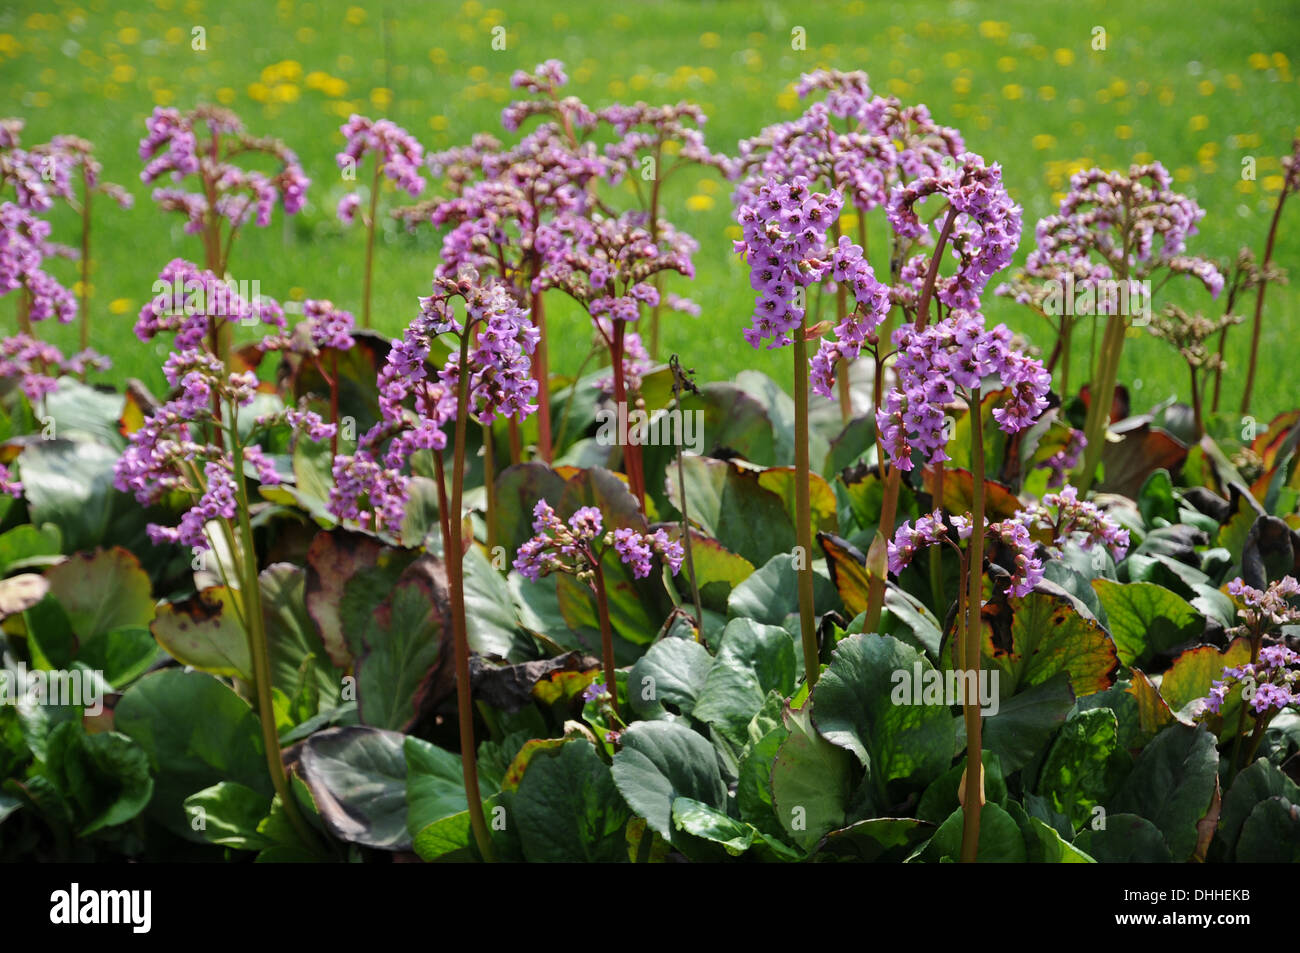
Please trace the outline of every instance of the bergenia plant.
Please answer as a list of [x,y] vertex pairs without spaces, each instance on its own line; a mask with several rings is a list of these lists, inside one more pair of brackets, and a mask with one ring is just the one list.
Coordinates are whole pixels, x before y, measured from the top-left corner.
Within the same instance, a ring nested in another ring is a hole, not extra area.
[[145,505],[181,497],[186,508],[177,526],[148,525],[151,540],[189,547],[197,555],[215,550],[229,555],[204,561],[215,569],[232,598],[233,613],[246,638],[266,760],[273,785],[287,818],[307,845],[317,842],[291,791],[282,756],[272,693],[271,663],[260,588],[258,556],[251,518],[249,482],[271,487],[282,482],[273,463],[263,451],[261,441],[274,427],[286,425],[314,440],[332,437],[334,428],[312,412],[290,408],[249,421],[250,409],[259,385],[254,371],[231,373],[219,359],[201,347],[203,336],[181,327],[176,350],[164,363],[163,374],[177,394],[152,412],[129,438],[129,443],[115,466],[115,486]]
[[[533,530],[536,535],[520,546],[513,567],[524,577],[535,581],[556,571],[571,574],[580,582],[590,587],[595,596],[602,642],[602,656],[607,690],[615,696],[615,663],[611,622],[602,561],[609,550],[615,552],[621,562],[630,567],[634,578],[641,579],[650,575],[657,555],[675,576],[679,572],[684,556],[682,544],[671,539],[663,527],[645,534],[627,526],[605,531],[603,518],[599,509],[589,506],[578,508],[565,524],[545,500],[538,500],[534,508]],[[617,699],[612,697],[611,706],[617,716]]]
[[[336,457],[329,509],[341,520],[354,520],[364,528],[399,536],[408,498],[410,459],[421,449],[434,453],[444,553],[452,611],[462,763],[472,829],[481,855],[490,861],[492,852],[479,789],[475,751],[462,559],[465,551],[462,517],[468,423],[471,418],[488,425],[500,414],[521,421],[536,410],[537,382],[530,376],[530,359],[539,334],[505,286],[466,267],[456,278],[434,277],[432,295],[421,299],[421,312],[391,349],[379,379],[381,419],[363,435],[354,454]],[[427,363],[436,338],[448,334],[456,344],[442,369],[431,373]],[[450,440],[453,456],[450,493],[446,488],[443,454]],[[463,302],[463,318],[456,317],[457,301]],[[485,484],[491,487],[494,475],[485,473]]]
[[1074,279],[1067,292],[1090,294],[1096,316],[1106,315],[1106,325],[1089,386],[1089,400],[1084,431],[1086,442],[1083,463],[1075,471],[1074,482],[1084,493],[1092,486],[1105,442],[1126,332],[1134,316],[1150,315],[1156,288],[1150,287],[1153,277],[1161,286],[1175,275],[1195,275],[1216,298],[1225,280],[1211,260],[1186,254],[1186,242],[1205,213],[1193,200],[1170,189],[1171,177],[1161,164],[1133,165],[1126,174],[1092,169],[1076,174],[1057,214],[1041,219],[1036,228],[1037,247],[1028,257],[1025,272],[1031,278],[1060,284],[1068,274]]
[[[227,275],[233,244],[241,228],[251,222],[262,229],[270,225],[275,204],[281,203],[286,214],[296,214],[304,207],[309,182],[294,152],[278,139],[248,135],[239,116],[225,108],[202,104],[190,111],[158,107],[146,121],[147,135],[140,141],[139,156],[146,164],[140,178],[148,184],[167,178],[176,183],[192,182],[193,192],[177,186],[155,188],[152,198],[163,209],[184,215],[186,233],[199,235],[203,243],[205,270],[221,279]],[[214,326],[216,332],[209,344],[211,351],[230,367],[233,326],[228,323]],[[260,160],[273,166],[266,172],[244,166],[249,160]]]
[[92,262],[91,254],[92,212],[93,197],[97,194],[105,196],[123,210],[133,206],[134,197],[121,186],[101,179],[102,167],[94,155],[92,142],[75,136],[57,136],[48,144],[33,149],[33,156],[40,156],[42,162],[57,170],[60,177],[69,178],[75,169],[79,171],[80,191],[69,183],[66,188],[58,190],[80,217],[81,229],[79,248],[80,278],[78,292],[80,319],[80,347],[84,351],[90,347],[90,310]]
[[[58,375],[71,373],[83,376],[89,369],[106,369],[109,362],[84,346],[81,352],[66,359],[58,348],[37,338],[35,325],[52,317],[65,324],[75,320],[78,308],[74,294],[45,269],[50,258],[77,256],[74,250],[49,241],[51,225],[40,216],[51,210],[57,197],[75,203],[70,169],[76,164],[74,140],[62,136],[50,144],[26,150],[21,147],[22,119],[0,119],[0,252],[0,298],[14,293],[18,334],[0,340],[0,376],[17,379],[24,394],[35,404],[53,389]],[[88,225],[82,225],[83,302],[86,285]],[[82,341],[87,340],[83,306]],[[6,193],[12,188],[12,202]]]
[[[371,308],[374,242],[377,225],[378,197],[384,176],[415,199],[425,188],[425,178],[420,174],[424,161],[423,147],[409,132],[387,119],[374,120],[354,113],[339,129],[346,141],[344,149],[336,155],[336,161],[346,180],[355,181],[358,167],[365,161],[367,155],[373,155],[373,171],[370,184],[368,211],[362,219],[367,232],[363,285],[362,327],[371,328]],[[345,224],[353,224],[361,202],[360,194],[354,191],[345,195],[338,204],[337,216]]]
[[1241,406],[1241,414],[1249,414],[1252,399],[1262,330],[1262,321],[1266,287],[1270,280],[1277,280],[1277,274],[1271,269],[1274,249],[1283,207],[1290,194],[1300,191],[1300,137],[1293,141],[1292,154],[1282,158],[1281,163],[1284,173],[1283,182],[1269,227],[1264,254],[1260,267],[1260,280],[1256,282],[1257,294],[1253,319],[1250,355]]

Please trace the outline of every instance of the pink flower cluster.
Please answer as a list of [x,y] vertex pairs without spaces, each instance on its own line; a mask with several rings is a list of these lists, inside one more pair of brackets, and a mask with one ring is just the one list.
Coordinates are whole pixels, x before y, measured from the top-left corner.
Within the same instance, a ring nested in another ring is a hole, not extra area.
[[[375,120],[354,113],[339,129],[346,140],[345,148],[335,156],[340,169],[355,171],[367,154],[374,154],[385,176],[413,197],[419,196],[426,184],[420,171],[424,161],[423,147],[409,132],[387,119]],[[361,200],[356,193],[348,193],[338,205],[338,217],[346,224],[351,224]]]
[[[1012,554],[1010,595],[1021,597],[1028,595],[1043,577],[1043,563],[1036,553],[1037,547],[1024,523],[1016,519],[989,524],[985,530],[985,536],[994,539]],[[950,541],[949,532],[940,509],[919,517],[913,525],[906,521],[896,530],[894,539],[887,544],[888,570],[896,576],[909,564],[920,549]],[[968,540],[973,530],[973,522],[969,515],[950,516],[950,523],[959,540]]]
[[[178,182],[192,175],[201,175],[203,188],[197,193],[174,188],[157,188],[152,197],[164,210],[180,212],[186,219],[186,231],[196,235],[208,224],[210,212],[228,221],[235,229],[253,219],[258,227],[268,227],[275,203],[282,202],[286,214],[296,214],[305,204],[306,191],[310,183],[293,151],[276,139],[252,137],[245,132],[241,120],[231,111],[220,107],[203,105],[185,113],[173,108],[157,107],[146,121],[146,134],[139,146],[139,157],[147,163],[140,176],[145,183],[154,182],[166,175]],[[274,157],[280,164],[280,170],[271,176],[233,164],[234,156],[248,153],[260,153]]]
[[955,310],[947,319],[918,331],[909,323],[895,331],[894,342],[899,351],[895,367],[897,386],[886,393],[882,407],[875,414],[882,443],[893,464],[906,471],[912,468],[911,456],[915,450],[928,464],[948,460],[945,450],[944,409],[957,398],[958,388],[969,391],[982,386],[987,378],[996,377],[998,386],[1011,390],[1008,399],[994,411],[994,417],[1003,431],[1013,434],[1030,426],[1046,407],[1051,377],[1040,363],[1011,348],[1011,333],[1003,324],[987,330],[981,314]]
[[1259,717],[1278,712],[1289,706],[1300,706],[1300,654],[1282,644],[1261,648],[1257,662],[1225,668],[1220,679],[1214,681],[1209,694],[1203,701],[1203,712],[1219,714],[1230,690],[1243,685],[1243,700]]
[[536,581],[542,576],[558,571],[570,573],[584,579],[593,573],[604,553],[611,545],[622,562],[631,568],[635,579],[648,577],[653,569],[653,556],[658,555],[674,575],[679,572],[684,555],[682,544],[669,538],[666,530],[662,527],[651,533],[642,533],[630,527],[621,527],[604,533],[602,514],[596,507],[578,508],[565,525],[545,499],[535,503],[533,528],[536,535],[519,547],[513,567],[526,578]]
[[164,267],[154,285],[155,296],[141,308],[134,332],[144,342],[163,332],[176,333],[176,347],[182,350],[201,346],[221,324],[246,325],[259,323],[279,328],[286,326],[283,309],[271,298],[258,296],[250,301],[240,295],[236,286],[223,280],[214,273],[178,257]]
[[[530,359],[540,334],[502,283],[482,280],[469,268],[456,279],[435,277],[432,295],[420,299],[421,312],[398,341],[394,341],[379,379],[381,419],[363,435],[354,454],[336,456],[333,467],[335,482],[330,498],[330,510],[340,519],[356,520],[365,528],[400,528],[408,496],[409,479],[403,472],[412,454],[421,449],[439,451],[447,447],[446,425],[457,417],[457,391],[462,373],[468,374],[468,414],[487,424],[501,414],[521,421],[536,410],[537,383],[530,377]],[[470,334],[467,365],[461,368],[458,351],[454,351],[442,369],[431,376],[427,365],[433,340],[448,333],[461,337]],[[464,300],[465,321],[457,319],[454,301]]]

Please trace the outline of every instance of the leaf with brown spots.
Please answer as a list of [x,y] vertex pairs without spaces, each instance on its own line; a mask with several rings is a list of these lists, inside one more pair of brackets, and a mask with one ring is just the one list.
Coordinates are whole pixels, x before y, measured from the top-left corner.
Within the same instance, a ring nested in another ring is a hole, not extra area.
[[[1059,672],[1066,672],[1076,697],[1086,696],[1105,689],[1114,683],[1120,665],[1114,644],[1095,620],[1084,618],[1066,597],[1034,591],[1024,598],[1010,598],[1006,603],[1011,612],[1010,632],[1005,634],[994,624],[1000,616],[1000,607],[986,625],[982,640],[983,655],[1001,674],[1002,698],[1008,698],[1021,688],[1043,683]],[[998,644],[1009,635],[1010,643]]]

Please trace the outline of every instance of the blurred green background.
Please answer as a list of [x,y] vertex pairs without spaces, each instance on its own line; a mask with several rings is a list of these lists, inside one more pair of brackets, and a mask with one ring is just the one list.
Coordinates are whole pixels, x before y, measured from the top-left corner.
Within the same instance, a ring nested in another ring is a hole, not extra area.
[[[699,102],[711,118],[705,130],[712,149],[733,153],[737,141],[801,111],[791,86],[801,72],[822,66],[867,70],[877,91],[928,104],[937,120],[962,129],[969,148],[1002,165],[1010,193],[1026,210],[1020,262],[1033,245],[1033,223],[1054,209],[1075,169],[1159,159],[1208,213],[1188,250],[1226,260],[1248,243],[1260,253],[1281,182],[1279,160],[1300,128],[1300,9],[1294,0],[1049,4],[1036,0],[829,4],[683,0],[562,3],[400,2],[360,5],[259,0],[46,1],[0,4],[0,113],[26,119],[25,146],[70,132],[94,141],[107,178],[135,193],[136,207],[123,213],[100,201],[96,224],[92,345],[115,359],[114,380],[136,375],[157,389],[166,342],[139,343],[130,330],[160,268],[175,255],[201,260],[200,242],[152,205],[136,152],[146,115],[157,104],[187,107],[210,100],[235,108],[254,134],[275,134],[296,150],[313,182],[305,212],[287,220],[278,208],[271,228],[241,232],[230,264],[233,275],[284,301],[323,296],[359,313],[364,233],[338,225],[333,208],[346,187],[332,158],[343,142],[337,128],[353,111],[394,119],[435,150],[462,143],[481,130],[500,134],[499,111],[513,97],[509,74],[553,56],[567,63],[572,91],[596,107],[616,101]],[[753,305],[745,268],[731,251],[730,188],[712,171],[687,169],[669,181],[667,215],[701,242],[695,282],[674,278],[665,287],[700,302],[701,318],[670,315],[663,332],[663,355],[676,351],[708,381],[754,366],[789,386],[789,351],[755,352],[740,337]],[[375,325],[394,336],[415,315],[436,261],[439,240],[430,228],[413,235],[389,222],[376,253]],[[1299,286],[1270,289],[1254,411],[1264,417],[1300,402],[1296,374]],[[1187,389],[1185,365],[1166,344],[1134,331],[1121,371],[1139,409]],[[573,373],[589,346],[588,322],[557,299],[552,305],[553,371]],[[1048,330],[1028,312],[990,292],[984,310],[1050,349]],[[1243,383],[1249,329],[1234,328],[1223,405],[1235,411]],[[1217,315],[1222,309],[1190,280],[1179,280],[1158,298]],[[1300,202],[1285,215],[1275,260],[1288,267],[1300,249]],[[76,242],[76,222],[66,209],[55,215],[55,240]],[[65,348],[75,344],[75,330],[45,325],[39,330]],[[883,212],[873,213],[871,247],[884,247]],[[1076,344],[1075,382],[1083,378],[1087,329]],[[1242,180],[1242,161],[1257,159],[1258,179]],[[806,30],[806,50],[791,49],[794,28]],[[506,50],[491,48],[495,27],[505,27]],[[5,301],[0,320],[13,327],[13,302]],[[206,50],[191,48],[197,26],[204,31]],[[1105,29],[1105,50],[1093,49],[1097,28]],[[65,262],[59,275],[71,285],[75,266]],[[402,198],[387,189],[389,208]]]

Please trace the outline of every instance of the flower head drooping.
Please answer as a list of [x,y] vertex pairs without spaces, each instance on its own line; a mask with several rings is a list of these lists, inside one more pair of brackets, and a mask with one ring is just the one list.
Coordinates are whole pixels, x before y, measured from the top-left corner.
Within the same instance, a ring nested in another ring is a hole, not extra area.
[[[153,197],[164,210],[178,211],[187,217],[186,231],[196,234],[211,226],[210,212],[237,228],[251,220],[259,227],[269,226],[274,205],[279,201],[288,215],[296,214],[303,207],[309,182],[294,152],[277,139],[254,137],[245,132],[242,122],[232,111],[217,106],[203,105],[184,113],[172,108],[157,107],[146,121],[146,137],[140,141],[139,156],[147,163],[140,177],[146,183],[168,176],[177,183],[196,173],[203,181],[203,190],[189,193],[175,188],[158,188]],[[234,164],[234,158],[251,153],[265,154],[279,161],[280,167],[272,176]]]
[[[353,113],[339,129],[346,140],[345,148],[335,158],[340,169],[355,171],[367,154],[374,154],[384,176],[413,197],[418,197],[425,187],[425,180],[420,173],[424,160],[423,147],[409,132],[387,119],[375,120]],[[346,224],[350,224],[360,203],[360,197],[354,192],[344,196],[338,207],[338,218]]]
[[887,392],[876,418],[882,442],[893,464],[906,471],[912,468],[911,455],[916,450],[928,464],[949,459],[945,451],[944,409],[957,397],[957,388],[968,390],[981,386],[987,377],[996,377],[1000,386],[1010,391],[1007,400],[992,413],[1003,432],[1016,433],[1030,426],[1046,407],[1051,378],[1041,364],[1011,347],[1011,333],[1003,324],[987,330],[980,314],[955,310],[947,319],[918,331],[908,323],[896,330],[893,343],[900,349],[896,365],[897,386]]
[[[1011,556],[1008,561],[1011,574],[1010,594],[1014,596],[1027,596],[1043,577],[1043,565],[1036,553],[1037,547],[1024,524],[1014,519],[987,525],[984,535],[1002,545]],[[887,547],[889,572],[899,575],[922,548],[950,541],[948,528],[944,524],[942,512],[936,509],[933,513],[919,517],[914,524],[906,522],[899,526]],[[958,540],[968,540],[972,532],[972,521],[969,515],[951,516],[951,523]]]
[[155,296],[141,308],[135,328],[136,336],[145,342],[164,332],[176,333],[175,346],[182,350],[201,346],[222,325],[250,325],[259,323],[284,329],[286,322],[283,310],[272,298],[256,295],[250,300],[240,295],[237,285],[220,279],[216,274],[178,257],[166,265],[154,285]]
[[544,499],[535,504],[533,528],[536,535],[521,545],[513,565],[524,577],[534,581],[553,572],[569,573],[584,581],[590,580],[604,553],[612,547],[624,564],[630,567],[634,578],[640,579],[649,576],[653,569],[652,559],[657,554],[675,575],[680,569],[684,554],[681,544],[671,539],[662,527],[649,534],[627,526],[604,532],[602,513],[594,507],[580,507],[565,524]]
[[[423,449],[439,451],[447,447],[446,425],[456,417],[456,394],[462,372],[468,375],[469,414],[484,424],[500,415],[522,420],[536,410],[537,383],[530,376],[530,357],[538,340],[538,332],[501,282],[483,281],[469,269],[456,279],[435,277],[432,295],[421,299],[421,312],[398,341],[394,341],[379,377],[380,420],[360,438],[355,454],[336,456],[329,509],[339,518],[357,520],[365,528],[399,530],[408,497],[409,477],[404,474],[412,454]],[[460,367],[459,353],[454,351],[442,369],[431,374],[427,364],[434,339],[445,333],[470,336],[467,367]],[[456,317],[455,301],[463,301],[464,319]]]

